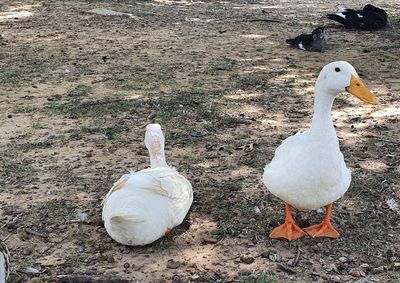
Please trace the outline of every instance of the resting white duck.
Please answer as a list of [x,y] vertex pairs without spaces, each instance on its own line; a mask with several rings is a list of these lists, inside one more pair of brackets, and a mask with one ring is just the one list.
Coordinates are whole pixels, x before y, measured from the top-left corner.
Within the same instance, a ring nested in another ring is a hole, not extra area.
[[10,257],[9,252],[7,248],[4,243],[0,240],[0,283],[6,283],[9,276],[9,265]]
[[176,169],[168,166],[165,159],[164,146],[164,138],[160,124],[150,124],[146,126],[145,143],[149,153],[151,166],[150,168],[124,175],[116,182],[108,193],[105,198],[102,216],[106,230],[111,237],[116,241],[122,244],[135,246],[149,244],[171,232],[172,228],[182,223],[193,201],[193,196],[192,187],[189,181],[177,172]]
[[[370,104],[377,104],[378,100],[363,83],[353,66],[344,61],[337,61],[324,66],[319,75],[315,87],[314,113],[310,129],[285,139],[277,149],[272,160],[264,169],[263,180],[269,191],[284,201],[286,215],[284,224],[275,228],[270,234],[270,238],[285,238],[290,241],[300,238],[308,234],[313,237],[325,237],[336,238],[340,236],[331,223],[332,203],[341,197],[349,188],[351,181],[351,173],[345,164],[343,155],[340,150],[331,115],[331,110],[334,99],[340,93],[346,91],[354,95],[364,102]],[[313,210],[325,206],[326,214],[322,223],[302,229],[296,225],[291,214],[292,207],[303,210]]]

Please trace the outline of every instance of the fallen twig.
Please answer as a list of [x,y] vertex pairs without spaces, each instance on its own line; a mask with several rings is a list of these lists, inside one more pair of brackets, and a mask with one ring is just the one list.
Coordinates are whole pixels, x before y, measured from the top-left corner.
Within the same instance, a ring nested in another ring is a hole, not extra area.
[[279,263],[275,264],[277,265],[277,267],[283,271],[284,271],[288,273],[293,274],[297,272],[293,269],[283,264]]
[[41,233],[29,228],[26,228],[25,231],[26,232],[29,234],[30,234],[40,237],[44,238],[48,238],[48,235],[43,233]]
[[297,266],[299,262],[300,255],[302,251],[301,251],[299,247],[297,250],[297,253],[295,258],[292,264],[293,267]]

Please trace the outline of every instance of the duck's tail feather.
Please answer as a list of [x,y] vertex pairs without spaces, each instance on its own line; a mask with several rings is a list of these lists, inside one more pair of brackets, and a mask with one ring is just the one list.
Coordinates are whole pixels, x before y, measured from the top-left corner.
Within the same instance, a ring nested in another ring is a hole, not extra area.
[[133,222],[138,223],[143,221],[133,216],[125,215],[118,215],[116,216],[111,217],[111,221],[114,222],[119,222],[117,223],[126,222]]
[[287,43],[293,46],[295,43],[295,39],[286,39],[286,43]]
[[328,13],[327,18],[338,22],[342,24],[347,28],[351,27],[351,23],[346,19],[345,18],[340,16],[336,14],[329,14]]

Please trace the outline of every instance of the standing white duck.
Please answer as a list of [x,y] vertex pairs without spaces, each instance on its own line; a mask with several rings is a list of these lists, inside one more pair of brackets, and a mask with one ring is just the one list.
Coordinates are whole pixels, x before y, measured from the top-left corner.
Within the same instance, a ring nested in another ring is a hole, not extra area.
[[6,283],[8,279],[9,275],[9,265],[10,257],[9,252],[7,248],[4,243],[0,240],[0,283]]
[[189,181],[177,172],[176,169],[168,166],[165,159],[164,146],[164,138],[160,124],[150,124],[146,126],[145,143],[149,153],[151,166],[150,168],[124,175],[116,182],[106,196],[104,202],[102,216],[106,230],[111,237],[118,242],[125,245],[144,245],[149,244],[171,232],[172,228],[182,223],[193,201],[193,196],[192,187]]
[[[331,114],[331,107],[337,94],[346,91],[354,95],[364,102],[371,104],[377,104],[378,100],[369,90],[358,76],[352,65],[343,61],[337,61],[324,66],[319,75],[315,87],[314,113],[310,129],[302,133],[297,134],[288,138],[276,149],[274,159],[264,168],[263,180],[269,191],[284,201],[286,214],[285,223],[271,231],[270,238],[285,238],[291,241],[302,237],[308,234],[313,237],[324,237],[339,238],[339,234],[332,226],[330,220],[333,202],[340,198],[349,188],[351,181],[351,171],[346,167],[333,124]],[[302,229],[295,224],[291,211],[291,206],[304,210],[313,210],[323,206],[326,206],[326,214],[322,223]]]

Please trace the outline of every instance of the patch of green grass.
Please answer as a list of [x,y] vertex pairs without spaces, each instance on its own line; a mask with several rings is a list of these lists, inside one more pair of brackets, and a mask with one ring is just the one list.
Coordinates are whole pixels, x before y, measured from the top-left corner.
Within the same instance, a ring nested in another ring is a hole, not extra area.
[[181,67],[178,65],[171,64],[166,66],[161,66],[157,69],[148,70],[142,66],[128,65],[117,66],[108,70],[108,74],[112,74],[112,84],[114,88],[125,90],[157,91],[159,91],[161,87],[169,86],[171,89],[177,86],[174,73]]
[[32,120],[32,124],[31,125],[32,129],[45,129],[46,127],[39,122],[41,121],[36,120]]
[[208,121],[218,119],[219,107],[219,103],[213,95],[213,93],[201,88],[194,88],[196,89],[180,90],[175,92],[161,97],[157,100],[152,100],[150,108],[157,108],[158,112],[156,119],[161,123],[170,125],[177,128],[180,125],[194,124],[195,122],[204,120]]
[[236,60],[224,57],[223,57],[211,66],[211,67],[206,73],[210,75],[214,75],[215,74],[219,71],[228,71],[232,70],[232,69],[236,63]]
[[13,112],[16,113],[32,113],[38,110],[39,108],[36,107],[31,105],[17,105],[13,107]]
[[92,87],[90,86],[79,84],[74,88],[70,90],[65,94],[70,97],[77,97],[86,96],[90,94],[92,90]]
[[35,177],[35,172],[34,168],[30,164],[30,162],[24,160],[20,160],[19,157],[20,153],[17,148],[13,147],[7,147],[7,149],[0,152],[0,190],[4,190],[8,187],[6,186],[18,184],[21,185],[31,182]]
[[40,203],[30,209],[30,214],[26,216],[30,218],[30,223],[40,223],[46,227],[49,225],[55,225],[64,224],[69,221],[75,218],[75,214],[76,208],[73,204],[64,200],[49,200]]
[[82,266],[87,260],[89,258],[85,255],[81,253],[78,253],[69,255],[65,258],[65,262],[62,266],[74,267],[78,267]]
[[21,144],[11,143],[7,146],[10,147],[12,147],[18,150],[18,151],[27,152],[31,150],[41,149],[48,148],[52,147],[54,144],[54,142],[50,140],[46,140],[46,141],[33,142],[29,142]]
[[56,101],[51,102],[46,104],[45,108],[53,111],[60,114],[63,114],[75,117],[104,117],[104,115],[115,114],[128,111],[133,109],[139,106],[141,102],[137,100],[133,100],[110,98],[106,98],[99,100],[93,100],[83,101],[78,97],[77,97],[67,102],[63,103]]
[[246,90],[251,89],[257,87],[261,87],[265,88],[268,87],[267,82],[267,78],[266,74],[258,73],[250,73],[238,77],[237,80],[237,87],[243,90]]
[[72,133],[71,137],[73,138],[77,138],[81,136],[83,134],[96,134],[101,133],[99,134],[104,134],[107,139],[113,139],[120,133],[128,130],[129,128],[128,126],[124,125],[114,125],[116,126],[102,127],[89,127],[83,126],[77,129],[74,129],[70,132]]
[[22,51],[2,52],[0,53],[0,57],[6,67],[4,68],[0,68],[0,86],[18,87],[32,83],[34,81],[47,76],[51,72],[59,65],[61,59],[51,54],[41,54],[35,51],[28,50],[31,47],[21,47]]

